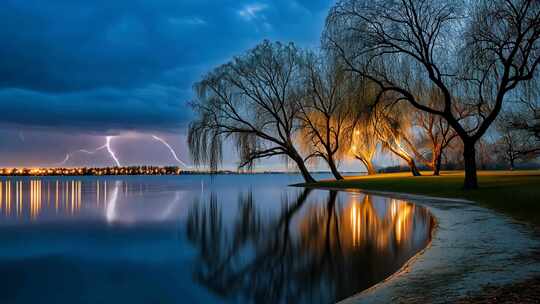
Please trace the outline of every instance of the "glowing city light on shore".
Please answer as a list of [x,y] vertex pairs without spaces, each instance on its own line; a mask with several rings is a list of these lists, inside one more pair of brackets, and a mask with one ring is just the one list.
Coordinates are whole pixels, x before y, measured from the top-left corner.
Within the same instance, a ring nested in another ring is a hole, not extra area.
[[176,161],[180,164],[186,168],[188,168],[187,164],[180,160],[173,148],[163,139],[155,135],[152,135],[152,138],[160,142],[167,147]]

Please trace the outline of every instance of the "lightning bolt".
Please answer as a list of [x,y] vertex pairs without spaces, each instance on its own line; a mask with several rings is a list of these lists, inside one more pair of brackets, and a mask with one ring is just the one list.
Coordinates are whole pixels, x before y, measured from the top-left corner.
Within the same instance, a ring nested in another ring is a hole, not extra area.
[[57,166],[63,166],[69,161],[73,154],[77,153],[94,154],[99,151],[104,149],[108,149],[106,150],[119,168],[121,166],[119,161],[115,154],[110,145],[112,138],[111,136],[107,136],[106,139],[106,143],[103,145],[93,150],[80,149],[70,153],[66,154],[66,155],[65,159],[61,162],[54,165]]
[[[63,161],[54,166],[62,166],[66,164],[71,158],[75,153],[95,154],[97,152],[102,150],[106,150],[110,156],[113,161],[115,162],[116,166],[121,167],[120,161],[113,150],[111,146],[111,142],[114,137],[112,136],[106,136],[106,143],[103,145],[92,150],[80,149],[73,152],[68,153]],[[168,149],[175,160],[177,162],[185,168],[189,168],[189,166],[179,158],[176,152],[167,141],[162,138],[155,135],[151,135],[153,139],[161,143]]]
[[66,154],[65,159],[61,162],[54,165],[56,166],[62,166],[66,164],[69,160],[71,156],[71,154],[67,153],[69,154]]
[[103,149],[107,147],[105,146],[101,146],[91,151],[84,149],[80,149],[70,153],[66,154],[66,156],[64,160],[61,162],[54,165],[58,166],[62,166],[64,165],[70,160],[73,155],[73,154],[77,153],[94,154],[98,151]]
[[172,147],[163,139],[155,135],[152,135],[152,138],[160,142],[167,147],[176,161],[180,164],[186,168],[188,168],[188,165],[181,160],[180,160],[178,156]]
[[111,136],[107,136],[106,139],[106,144],[102,147],[105,147],[112,158],[115,162],[118,167],[121,167],[121,165],[119,161],[111,147],[110,143],[111,143],[112,138]]

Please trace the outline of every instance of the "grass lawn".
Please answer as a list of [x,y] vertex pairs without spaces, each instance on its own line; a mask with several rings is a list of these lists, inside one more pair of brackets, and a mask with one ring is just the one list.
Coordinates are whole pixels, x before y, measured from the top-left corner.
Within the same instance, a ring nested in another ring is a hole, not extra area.
[[413,177],[408,173],[381,174],[374,176],[347,177],[344,181],[323,181],[303,185],[310,187],[325,187],[350,188],[420,194],[440,197],[469,199],[487,207],[506,213],[517,219],[526,221],[540,227],[540,171],[478,171],[480,189],[465,191],[462,188],[464,173],[457,171],[444,171],[441,176],[430,176],[431,172],[421,172],[425,176]]

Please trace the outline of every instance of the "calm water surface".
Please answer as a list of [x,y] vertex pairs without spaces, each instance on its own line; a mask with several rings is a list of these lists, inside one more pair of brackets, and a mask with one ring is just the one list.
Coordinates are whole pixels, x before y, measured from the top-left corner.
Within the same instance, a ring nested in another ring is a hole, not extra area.
[[433,221],[428,211],[409,202],[369,195],[317,190],[310,191],[286,186],[301,179],[295,175],[228,175],[211,177],[207,176],[34,178],[0,178],[0,303],[306,303],[331,303],[348,297],[379,282],[393,273],[429,242]]

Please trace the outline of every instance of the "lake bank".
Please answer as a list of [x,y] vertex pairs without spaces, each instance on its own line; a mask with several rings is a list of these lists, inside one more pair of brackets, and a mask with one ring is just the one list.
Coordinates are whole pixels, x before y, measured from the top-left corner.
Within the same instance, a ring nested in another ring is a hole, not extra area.
[[[431,176],[413,177],[406,173],[386,174],[371,176],[349,177],[342,181],[322,181],[317,183],[301,185],[308,187],[332,189],[359,189],[381,195],[386,195],[414,200],[415,199],[432,200],[436,197],[451,198],[446,200],[447,204],[476,202],[480,205],[493,209],[511,216],[505,226],[522,225],[515,220],[524,221],[529,228],[521,227],[524,231],[532,229],[537,233],[540,222],[540,204],[537,200],[540,196],[540,171],[493,171],[489,172],[479,172],[480,189],[472,191],[462,191],[463,172],[445,172],[439,177]],[[510,303],[521,302],[526,303],[531,299],[536,298],[534,288],[537,284],[539,275],[537,272],[529,273],[517,272],[520,276],[509,282],[496,281],[482,284],[480,290],[470,291],[459,301],[466,303]],[[392,300],[399,296],[399,300],[408,299],[414,301],[427,299],[422,285],[412,283],[414,288],[411,296],[405,286],[411,283],[406,273],[405,277],[395,281],[402,283],[391,282],[390,286],[385,285],[384,292],[377,288],[372,293],[366,292],[347,301],[353,303],[361,301],[377,302],[383,299]],[[443,287],[437,299],[429,298],[429,302],[444,302],[448,300],[447,296],[457,298],[446,294],[453,292],[448,288]],[[528,257],[535,266],[538,262],[538,253],[533,250]],[[455,275],[470,276],[471,269],[466,269],[463,274],[455,273]],[[509,265],[504,266],[495,263],[490,267],[513,268]],[[429,260],[432,249],[430,248],[427,255],[419,258]],[[498,236],[497,231],[486,231],[487,235]],[[514,248],[508,247],[508,253],[520,251]],[[422,262],[414,267],[422,268]],[[430,274],[425,273],[426,277],[432,278]],[[421,275],[415,279],[422,281]],[[436,240],[434,248],[439,245]],[[433,287],[430,281],[427,286]],[[474,231],[473,227],[469,227],[470,231]],[[434,211],[436,217],[440,216]]]
[[381,174],[373,176],[366,176],[346,177],[343,181],[323,180],[316,183],[296,185],[315,188],[355,189],[425,195],[435,197],[450,198],[470,200],[508,215],[531,224],[536,227],[540,226],[540,173],[539,169],[529,171],[479,171],[479,179],[480,189],[466,191],[462,190],[463,173],[456,171],[444,171],[441,176],[430,176],[426,171],[422,177],[414,177],[407,173],[401,173]]
[[[431,197],[407,194],[394,194],[366,191],[361,191],[370,195],[385,195],[391,198],[408,200],[427,208],[437,219],[437,227],[430,245],[422,252],[415,257],[393,276],[371,288],[345,300],[341,303],[445,303],[469,300],[465,303],[486,303],[483,299],[490,298],[492,289],[487,289],[486,286],[501,286],[506,290],[535,281],[540,272],[540,261],[538,254],[540,247],[540,237],[528,228],[529,226],[470,201],[457,199],[438,199]],[[359,190],[349,189],[346,191],[355,192]],[[530,294],[521,293],[525,298]]]

